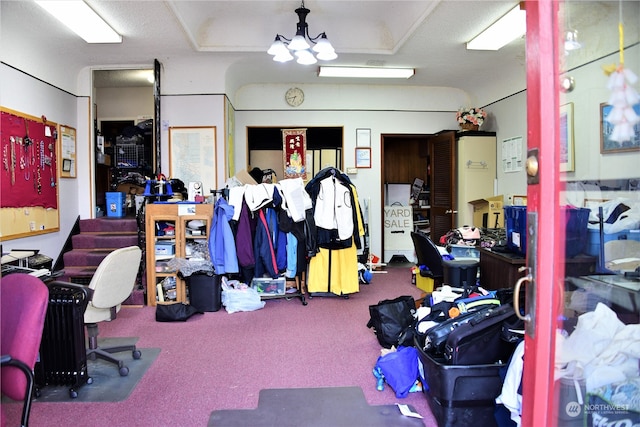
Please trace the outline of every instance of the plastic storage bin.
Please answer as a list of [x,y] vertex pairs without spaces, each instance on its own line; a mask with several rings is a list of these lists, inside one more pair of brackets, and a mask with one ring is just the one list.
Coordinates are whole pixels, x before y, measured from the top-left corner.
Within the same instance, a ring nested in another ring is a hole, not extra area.
[[479,249],[473,246],[461,245],[452,244],[450,247],[450,252],[451,256],[455,259],[475,259],[479,260],[480,256]]
[[[571,258],[585,251],[588,239],[587,228],[590,210],[585,208],[562,207],[566,220],[566,234],[565,253],[567,258]],[[504,206],[505,214],[507,238],[507,248],[513,252],[525,256],[527,244],[527,206]]]
[[219,311],[222,305],[221,300],[221,275],[210,275],[206,273],[195,273],[185,278],[189,293],[189,303],[195,308],[201,311],[208,312],[214,312]]
[[106,192],[106,211],[107,217],[115,217],[120,218],[125,216],[126,193],[120,192]]
[[507,241],[507,248],[511,251],[522,255],[526,255],[526,222],[527,206],[504,206]]
[[443,273],[443,279],[445,284],[448,284],[453,287],[463,287],[466,283],[466,286],[471,286],[476,285],[479,262],[477,259],[470,259],[446,260],[442,259]]
[[253,278],[251,285],[261,296],[281,296],[286,294],[286,279],[283,277],[274,279],[270,278]]
[[565,211],[566,219],[566,239],[565,252],[567,258],[571,258],[585,251],[588,239],[588,222],[590,213],[590,209],[586,208],[577,208],[567,207],[562,209]]
[[497,425],[494,414],[495,406],[495,398],[501,393],[502,385],[502,380],[500,376],[500,369],[504,368],[506,364],[501,363],[482,365],[446,365],[443,358],[439,360],[424,352],[419,342],[414,337],[415,345],[418,349],[420,378],[424,385],[423,390],[431,409],[437,421],[439,427],[461,427],[474,426],[493,427]]
[[[603,240],[605,244],[610,241],[619,240],[635,240],[640,241],[640,229],[638,230],[627,230],[615,233],[603,233]],[[588,234],[588,244],[586,249],[586,253],[593,256],[600,256],[600,234],[599,229],[588,229],[587,236]]]

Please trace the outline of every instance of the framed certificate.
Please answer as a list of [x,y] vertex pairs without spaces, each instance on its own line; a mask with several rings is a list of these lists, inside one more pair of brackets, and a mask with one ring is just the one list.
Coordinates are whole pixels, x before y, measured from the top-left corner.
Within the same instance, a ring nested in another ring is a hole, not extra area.
[[355,148],[356,168],[371,168],[371,148],[364,148],[358,147],[360,148]]

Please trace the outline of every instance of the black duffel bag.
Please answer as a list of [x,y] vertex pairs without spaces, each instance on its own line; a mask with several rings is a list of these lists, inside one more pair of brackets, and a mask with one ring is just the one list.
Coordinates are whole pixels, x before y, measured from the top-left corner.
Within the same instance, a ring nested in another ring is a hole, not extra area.
[[391,300],[382,300],[377,304],[369,306],[370,319],[366,326],[373,329],[380,344],[387,349],[393,346],[413,346],[413,333],[414,329],[416,308],[414,298],[410,296],[402,296]]

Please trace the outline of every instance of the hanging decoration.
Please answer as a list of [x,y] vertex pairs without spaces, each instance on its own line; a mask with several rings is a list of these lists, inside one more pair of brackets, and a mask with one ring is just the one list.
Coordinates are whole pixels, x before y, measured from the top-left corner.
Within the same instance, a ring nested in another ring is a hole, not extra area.
[[617,67],[614,63],[604,67],[605,74],[609,76],[607,86],[611,93],[608,103],[612,108],[605,120],[614,126],[609,139],[622,145],[623,142],[630,141],[634,136],[634,125],[640,121],[640,118],[634,110],[633,106],[640,101],[640,97],[637,92],[632,86],[637,82],[638,78],[632,70],[624,68],[624,27],[622,19],[622,2],[620,2],[620,14],[618,27],[619,29],[619,41],[620,63]]
[[306,129],[282,129],[283,141],[284,178],[297,178],[299,177],[305,180],[307,176],[306,167]]

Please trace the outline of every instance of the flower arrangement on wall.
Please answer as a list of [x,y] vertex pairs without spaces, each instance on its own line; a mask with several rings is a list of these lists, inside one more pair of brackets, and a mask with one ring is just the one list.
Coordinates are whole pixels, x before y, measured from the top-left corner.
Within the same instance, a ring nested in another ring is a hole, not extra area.
[[458,110],[456,114],[456,118],[457,122],[461,125],[469,124],[479,126],[481,126],[485,119],[487,114],[483,109],[479,108],[466,108],[466,107]]

